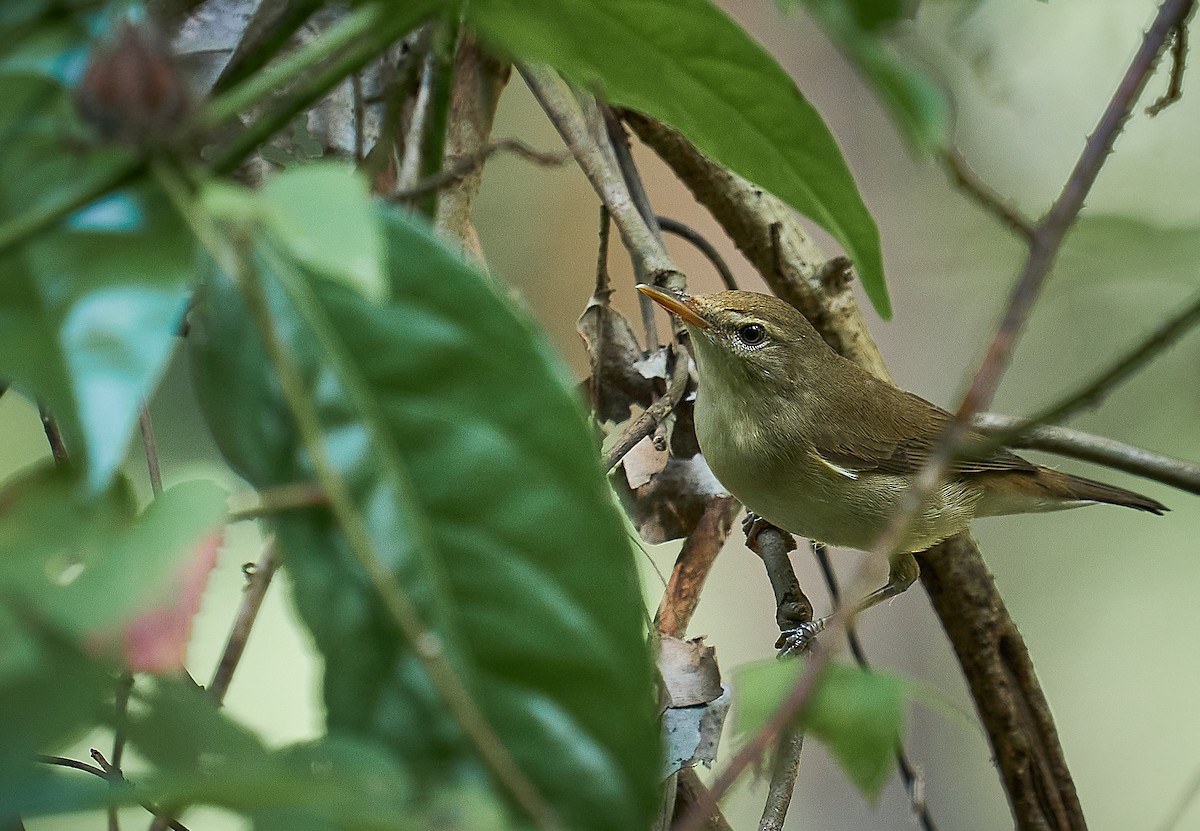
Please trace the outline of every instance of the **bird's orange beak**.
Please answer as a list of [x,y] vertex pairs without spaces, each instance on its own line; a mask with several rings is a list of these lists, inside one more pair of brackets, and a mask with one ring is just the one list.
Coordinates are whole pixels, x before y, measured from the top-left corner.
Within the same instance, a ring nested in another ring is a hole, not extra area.
[[639,283],[636,287],[638,291],[650,298],[669,312],[677,315],[687,323],[701,329],[711,328],[711,324],[698,313],[694,300],[686,295],[667,289]]

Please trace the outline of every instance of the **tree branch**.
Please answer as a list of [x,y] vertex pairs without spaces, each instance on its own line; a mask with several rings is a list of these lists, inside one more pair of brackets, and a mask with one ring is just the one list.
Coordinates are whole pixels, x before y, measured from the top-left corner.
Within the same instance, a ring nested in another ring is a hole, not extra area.
[[1028,421],[1019,418],[989,413],[976,415],[972,422],[975,427],[991,437],[1002,438],[1007,446],[1046,451],[1130,473],[1200,495],[1200,465],[1160,454],[1104,437],[1064,427],[1039,425],[1027,428]]
[[1032,241],[1035,231],[1033,223],[1016,209],[1010,205],[989,185],[980,179],[963,157],[957,147],[950,147],[944,157],[944,162],[956,185],[970,196],[981,206],[1028,243]]

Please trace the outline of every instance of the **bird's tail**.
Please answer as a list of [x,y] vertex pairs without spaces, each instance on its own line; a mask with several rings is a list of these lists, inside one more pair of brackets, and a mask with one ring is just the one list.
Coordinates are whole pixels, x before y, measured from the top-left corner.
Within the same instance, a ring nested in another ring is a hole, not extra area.
[[1130,490],[1089,479],[1041,467],[1038,478],[1051,494],[1060,498],[1090,502],[1104,503],[1128,507],[1161,515],[1170,509],[1156,500]]

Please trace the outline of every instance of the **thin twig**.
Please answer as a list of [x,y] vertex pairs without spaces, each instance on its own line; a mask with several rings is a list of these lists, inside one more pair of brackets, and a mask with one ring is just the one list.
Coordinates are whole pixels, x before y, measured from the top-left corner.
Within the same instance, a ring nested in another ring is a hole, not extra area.
[[[813,606],[803,591],[788,554],[797,547],[792,535],[749,514],[744,525],[747,546],[762,559],[776,600],[776,620],[782,636],[777,646],[782,645],[784,632],[809,622],[813,616]],[[803,746],[803,731],[798,721],[786,726],[779,734],[771,764],[771,777],[759,827],[761,831],[780,831],[784,825],[798,775]]]
[[[597,122],[602,122],[604,131],[607,136],[607,149],[611,149],[612,155],[629,194],[641,217],[661,246],[663,240],[657,217],[651,206],[640,175],[634,162],[627,134],[623,125],[610,108],[595,101],[596,108],[594,115]],[[659,343],[656,322],[654,304],[647,296],[639,295],[639,306],[643,320],[646,348],[650,349]],[[635,254],[633,258],[635,284],[654,282],[654,275],[648,271],[644,262]],[[584,106],[585,120],[589,114],[586,109],[593,103],[590,99]],[[600,132],[598,123],[592,133],[598,136]]]
[[147,405],[144,401],[139,411],[139,419],[140,431],[148,469],[148,474],[152,489],[152,493],[157,496],[163,492],[160,464],[152,419]]
[[1108,438],[1060,426],[1039,425],[1028,428],[1026,419],[983,412],[973,419],[972,424],[984,434],[1003,441],[1005,445],[1014,448],[1040,450],[1101,465],[1133,474],[1196,494],[1200,494],[1200,465],[1147,450]]
[[1032,241],[1035,231],[1034,223],[1012,206],[996,191],[976,174],[956,147],[950,147],[944,155],[944,162],[956,185],[968,194],[980,205],[992,214],[1002,223],[1028,243]]
[[[114,700],[114,732],[111,767],[110,773],[115,772],[116,776],[123,779],[122,765],[127,739],[125,731],[129,701],[134,682],[133,674],[128,670],[124,670],[118,680]],[[116,806],[108,806],[108,823],[110,831],[119,831]],[[98,755],[98,751],[93,751],[94,756]],[[96,760],[101,761],[102,757]]]
[[208,688],[209,693],[218,705],[222,704],[236,668],[244,652],[249,636],[278,565],[275,542],[271,540],[265,545],[258,561],[249,575],[240,604],[224,649]]
[[[40,763],[73,769],[91,774],[108,781],[112,780],[112,775],[101,767],[67,757],[39,754],[37,759]],[[188,831],[187,826],[173,820],[164,827],[169,828],[173,831]],[[159,810],[151,803],[147,801],[137,800],[138,804],[154,815]],[[132,790],[133,786],[121,777],[121,781]]]
[[258,492],[260,502],[259,506],[229,513],[228,522],[233,523],[263,518],[274,514],[311,507],[327,505],[328,499],[323,489],[316,482],[300,482],[265,488]]
[[[896,747],[897,765],[912,809],[923,831],[938,831],[930,812],[924,798],[924,779],[909,759],[902,741]],[[841,603],[841,592],[840,585],[828,554],[828,548],[823,544],[811,542],[810,547],[816,559],[829,593],[832,602],[836,605]],[[870,670],[870,664],[856,627],[850,626],[846,634],[848,647],[857,664],[865,670]]]
[[1172,64],[1167,91],[1151,105],[1146,108],[1146,112],[1150,117],[1154,117],[1182,98],[1184,74],[1188,49],[1188,27],[1186,20],[1180,22],[1173,31],[1172,52]]
[[782,831],[795,787],[799,771],[804,739],[803,731],[793,724],[780,734],[774,757],[768,791],[759,825],[759,831]]
[[57,468],[62,469],[66,468],[70,462],[59,424],[44,404],[39,401],[38,406],[40,419]]
[[522,159],[543,167],[560,166],[572,158],[570,153],[556,153],[539,151],[518,138],[503,138],[490,143],[479,151],[467,156],[448,157],[446,170],[419,180],[413,186],[388,195],[389,201],[403,201],[446,188],[461,181],[477,171],[493,156],[501,152],[510,152]]
[[687,353],[677,348],[670,382],[666,392],[656,400],[624,429],[615,442],[602,456],[602,470],[609,471],[619,463],[628,452],[644,438],[650,435],[663,420],[671,413],[681,400],[686,390],[689,376]]
[[1169,318],[1149,335],[1094,378],[1027,420],[1005,441],[1037,425],[1057,423],[1086,408],[1096,405],[1116,387],[1132,377],[1152,360],[1172,345],[1190,329],[1200,322],[1200,295]]
[[639,212],[621,175],[610,146],[606,148],[590,135],[587,123],[574,97],[563,80],[549,70],[520,65],[519,71],[596,191],[610,211],[626,245],[632,254],[657,281],[678,272],[658,237]]
[[733,291],[738,289],[735,277],[727,264],[715,247],[700,233],[688,225],[678,220],[658,214],[656,218],[661,231],[672,234],[686,240],[699,250],[709,261],[717,272],[726,288]]

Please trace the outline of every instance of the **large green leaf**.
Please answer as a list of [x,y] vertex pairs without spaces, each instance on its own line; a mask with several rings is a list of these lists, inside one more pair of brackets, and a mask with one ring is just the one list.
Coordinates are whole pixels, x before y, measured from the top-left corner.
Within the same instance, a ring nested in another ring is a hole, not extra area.
[[[72,460],[84,471],[93,493],[104,489],[123,459],[140,404],[149,396],[169,359],[186,301],[186,289],[193,267],[193,242],[182,220],[157,191],[143,187],[109,194],[23,246],[0,255],[0,376],[22,392],[45,403],[60,422]],[[0,156],[0,223],[16,219],[75,192],[81,182],[101,176],[129,159],[122,150],[89,149],[87,136],[74,113],[66,83],[78,71],[79,29],[65,24],[40,35],[0,61],[0,80],[7,92],[0,99],[0,130],[5,150]]]
[[610,102],[642,111],[677,128],[709,156],[783,199],[830,232],[842,244],[857,267],[868,296],[882,316],[890,317],[878,232],[835,141],[823,121],[779,64],[737,24],[708,0],[472,0],[467,5],[468,19],[492,45],[522,59],[549,63],[585,89],[596,89]]
[[[305,376],[333,461],[347,478],[375,549],[441,642],[445,655],[511,755],[571,828],[645,828],[656,800],[659,754],[651,672],[631,551],[565,372],[536,331],[476,271],[401,214],[384,213],[392,300],[380,306],[339,284],[309,279],[273,249],[261,245],[255,263],[266,282],[278,336]],[[326,660],[324,689],[330,727],[381,738],[423,777],[478,776],[479,764],[415,656],[393,624],[328,510],[312,509],[281,514],[274,523],[295,585],[298,606]],[[198,302],[189,343],[197,382],[214,432],[233,465],[258,485],[314,478],[306,453],[294,438],[265,356],[235,286],[215,276]]]
[[[899,745],[904,715],[904,686],[898,678],[842,664],[830,664],[824,669],[801,726],[824,743],[849,777],[870,800],[875,799],[890,775]],[[739,671],[735,685],[735,724],[739,733],[750,733],[765,724],[788,695],[804,665],[802,661],[773,661],[748,665]]]

